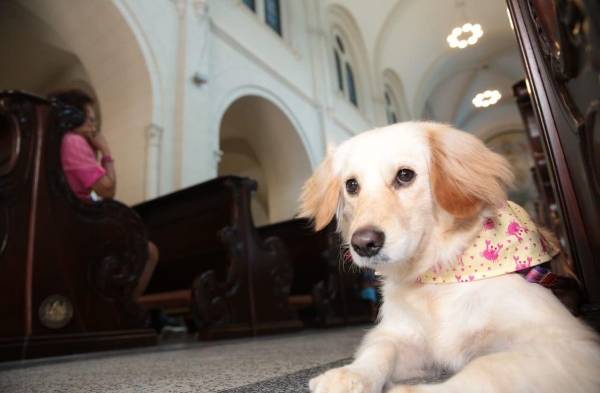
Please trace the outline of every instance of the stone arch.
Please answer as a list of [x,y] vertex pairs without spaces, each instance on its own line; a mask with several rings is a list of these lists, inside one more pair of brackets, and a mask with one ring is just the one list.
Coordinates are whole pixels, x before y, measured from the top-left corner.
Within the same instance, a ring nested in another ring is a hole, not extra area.
[[531,169],[534,164],[531,149],[527,132],[522,125],[517,124],[512,127],[509,123],[488,129],[483,139],[487,146],[498,153],[506,157],[511,164],[511,168],[515,176],[514,185],[508,191],[508,198],[522,206],[533,216],[536,214],[535,202],[539,197]]
[[406,121],[410,119],[410,115],[406,103],[406,98],[403,84],[400,78],[395,71],[389,69],[385,69],[381,75],[382,85],[382,91],[385,91],[386,86],[389,86],[394,96],[395,102],[397,109],[399,117],[398,121]]
[[281,221],[292,218],[297,210],[297,202],[303,182],[311,175],[311,162],[300,133],[288,116],[275,102],[263,96],[251,94],[240,96],[231,101],[224,111],[219,124],[220,147],[222,155],[218,171],[219,175],[238,175],[251,177],[258,181],[258,190],[252,204],[253,214],[257,225]]
[[35,76],[41,81],[35,86],[16,86],[44,94],[56,89],[87,86],[98,100],[98,106],[102,112],[102,130],[106,135],[116,162],[119,179],[117,198],[129,203],[138,202],[146,198],[146,129],[156,122],[156,84],[152,81],[151,61],[147,61],[147,49],[142,49],[141,38],[124,14],[125,10],[119,0],[92,2],[74,2],[66,0],[57,0],[50,2],[42,0],[11,0],[3,3],[0,7],[18,15],[23,25],[13,28],[9,38],[28,36],[24,48],[34,55],[39,50],[52,50],[52,56],[39,56],[40,59],[61,59],[51,71],[25,68],[11,70],[13,75]]
[[485,110],[473,111],[465,120],[461,126],[462,129],[473,133],[484,140],[497,133],[507,130],[525,130],[525,128],[516,105],[508,98],[495,105],[489,110]]
[[[374,44],[375,48],[373,58],[375,71],[390,68],[394,69],[403,80],[408,108],[414,118],[421,118],[427,114],[427,100],[432,89],[448,77],[448,72],[466,68],[474,64],[481,64],[495,57],[497,52],[512,51],[518,55],[518,49],[515,44],[514,33],[509,29],[505,19],[497,16],[505,11],[501,3],[483,6],[477,2],[471,2],[477,13],[478,22],[483,24],[485,32],[481,42],[464,51],[451,49],[444,40],[454,23],[460,23],[464,18],[457,14],[457,5],[453,2],[436,2],[436,12],[431,13],[431,2],[405,1],[395,3],[389,11],[378,32]],[[423,30],[423,21],[427,21],[427,28]],[[409,39],[416,34],[420,39]],[[519,64],[516,69],[522,69]]]
[[[374,110],[372,102],[373,92],[373,78],[367,50],[361,31],[356,21],[350,12],[345,8],[336,4],[328,7],[328,18],[330,25],[328,45],[333,50],[335,43],[335,35],[339,34],[344,41],[350,52],[353,61],[354,75],[359,97],[359,111],[368,117],[373,118]],[[332,52],[328,50],[330,68],[332,71],[332,75],[335,75],[335,65]]]
[[[474,68],[473,64],[481,64],[484,59],[491,59],[486,62],[493,64],[496,59],[508,54],[517,55],[518,61],[518,53],[514,51],[514,44],[511,42],[507,43],[505,37],[499,36],[487,36],[488,45],[476,46],[466,53],[456,53],[452,51],[445,52],[434,61],[428,68],[423,75],[420,81],[415,95],[413,104],[415,109],[415,115],[420,118],[424,113],[427,100],[435,88],[444,81],[449,79],[454,75],[465,70]],[[520,70],[519,64],[512,69],[496,69],[498,73],[515,80],[522,78],[522,75],[514,70]]]

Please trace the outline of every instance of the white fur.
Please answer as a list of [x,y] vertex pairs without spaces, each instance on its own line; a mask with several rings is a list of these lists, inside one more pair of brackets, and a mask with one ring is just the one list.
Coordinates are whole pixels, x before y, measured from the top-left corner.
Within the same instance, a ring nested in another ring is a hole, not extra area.
[[[332,175],[342,185],[336,213],[343,238],[349,242],[354,231],[367,225],[375,225],[386,233],[385,245],[377,256],[364,259],[351,250],[355,264],[376,268],[383,276],[383,304],[380,311],[380,322],[365,337],[352,364],[327,372],[309,381],[312,393],[378,393],[387,386],[393,386],[389,392],[600,392],[600,352],[597,335],[569,313],[547,288],[526,282],[521,276],[513,274],[468,283],[421,285],[415,283],[416,276],[437,263],[449,263],[473,240],[490,208],[484,209],[468,223],[457,227],[453,216],[438,207],[429,181],[431,152],[425,123],[404,123],[364,133],[344,143],[331,153]],[[435,374],[442,370],[448,370],[453,376],[440,384],[394,385],[398,381]],[[399,188],[391,186],[394,175],[400,167],[409,167],[418,174],[410,186]],[[361,185],[359,195],[350,196],[344,190],[343,182],[352,177]]]

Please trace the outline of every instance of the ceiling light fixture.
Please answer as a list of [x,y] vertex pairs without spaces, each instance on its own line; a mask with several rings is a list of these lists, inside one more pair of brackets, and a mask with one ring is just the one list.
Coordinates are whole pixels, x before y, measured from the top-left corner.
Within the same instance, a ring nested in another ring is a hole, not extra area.
[[456,48],[463,49],[470,45],[476,44],[479,39],[483,36],[483,30],[480,24],[465,23],[465,24],[459,27],[455,27],[447,37],[447,42],[451,48]]
[[485,108],[495,104],[499,101],[501,97],[501,93],[497,90],[487,90],[483,92],[478,94],[473,98],[472,102],[474,106],[479,108],[483,107]]

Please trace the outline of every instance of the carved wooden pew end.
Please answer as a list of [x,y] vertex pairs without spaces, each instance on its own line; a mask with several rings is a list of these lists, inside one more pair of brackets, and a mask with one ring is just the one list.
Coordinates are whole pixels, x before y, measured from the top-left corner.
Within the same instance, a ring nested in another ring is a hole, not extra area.
[[0,92],[0,140],[3,152],[0,159],[0,296],[2,303],[0,310],[0,360],[12,360],[156,344],[156,332],[145,328],[145,313],[133,300],[133,292],[147,259],[147,241],[143,224],[133,210],[115,200],[89,204],[76,198],[66,184],[60,163],[60,147],[65,128],[60,126],[70,110],[42,98],[21,92]]
[[372,312],[370,304],[359,297],[359,291],[361,278],[358,274],[349,272],[341,266],[340,245],[338,236],[335,232],[335,222],[319,232],[314,232],[309,221],[304,219],[294,219],[257,228],[262,237],[275,236],[281,239],[286,246],[293,264],[294,272],[294,277],[288,302],[299,314],[306,324],[321,327],[358,323],[372,322]]
[[300,329],[302,325],[287,300],[294,274],[286,249],[277,237],[260,237],[254,226],[250,210],[250,195],[256,188],[256,182],[250,179],[227,175],[143,203],[135,207],[147,226],[150,238],[159,248],[161,257],[145,296],[140,301],[147,307],[178,308],[185,312],[189,311],[197,326],[199,339],[209,339],[270,333]]

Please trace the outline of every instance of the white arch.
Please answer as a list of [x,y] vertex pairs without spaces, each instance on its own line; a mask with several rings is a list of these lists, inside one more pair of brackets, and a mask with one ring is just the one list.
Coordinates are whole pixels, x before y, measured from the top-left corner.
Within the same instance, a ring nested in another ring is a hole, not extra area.
[[311,167],[315,168],[319,161],[310,147],[308,136],[301,125],[301,123],[288,104],[278,96],[262,86],[251,84],[236,87],[229,91],[217,105],[217,109],[214,113],[211,123],[212,127],[211,134],[216,136],[216,141],[215,150],[218,151],[219,147],[220,122],[228,108],[237,100],[245,96],[258,96],[263,98],[270,102],[274,105],[289,119],[302,143],[305,153],[309,160]]
[[473,112],[473,115],[469,117],[462,127],[465,130],[473,133],[483,140],[487,139],[497,133],[509,130],[524,130],[525,128],[515,103],[505,101],[484,110]]
[[147,196],[146,181],[159,177],[147,158],[157,159],[158,155],[151,156],[147,150],[147,131],[150,127],[162,124],[162,105],[157,69],[150,50],[136,21],[121,0],[91,2],[75,2],[67,0],[18,0],[20,5],[52,27],[65,45],[65,50],[77,56],[84,68],[96,93],[103,116],[103,130],[106,134],[116,160],[120,179],[117,197],[128,203],[140,202]]
[[163,95],[159,93],[164,91],[164,82],[161,77],[158,67],[158,62],[154,52],[148,42],[147,38],[143,32],[141,24],[134,11],[131,7],[131,3],[126,0],[112,0],[123,16],[136,39],[143,56],[152,88],[152,123],[162,127],[164,123],[165,114],[165,110],[163,102]]
[[410,120],[410,116],[408,108],[403,84],[400,78],[394,70],[390,69],[385,69],[381,74],[381,79],[382,91],[385,91],[385,85],[387,85],[391,88],[394,95],[396,101],[399,118],[399,121],[406,121]]
[[368,53],[362,33],[356,21],[350,12],[344,7],[337,4],[328,6],[328,20],[330,25],[328,42],[331,49],[328,53],[330,58],[329,63],[333,75],[335,75],[335,67],[334,60],[331,55],[333,49],[335,45],[335,33],[339,32],[350,54],[351,59],[353,60],[355,85],[357,85],[357,92],[359,96],[359,111],[372,121],[375,119],[374,113],[373,98],[377,98],[373,95],[374,90],[373,75],[371,69]]
[[[505,54],[513,52],[514,48],[514,44],[506,41],[505,37],[500,36],[494,37],[487,36],[487,42],[496,42],[487,46],[483,46],[472,48],[468,53],[460,53],[448,50],[442,53],[428,68],[423,74],[418,84],[413,103],[414,112],[417,117],[421,117],[425,109],[426,101],[436,87],[441,83],[456,74],[464,71],[467,69],[474,68],[473,64],[480,64],[479,59],[495,59]],[[519,75],[511,75],[515,81],[518,79]]]
[[[219,143],[227,143],[229,147],[220,146],[223,150],[230,173],[248,176],[255,176],[260,180],[258,197],[262,201],[271,222],[292,218],[297,211],[297,199],[303,183],[311,175],[312,167],[306,148],[292,121],[280,106],[264,95],[253,94],[240,96],[229,104],[222,115],[219,125]],[[239,147],[247,146],[249,148],[236,151],[230,149],[235,145]]]

